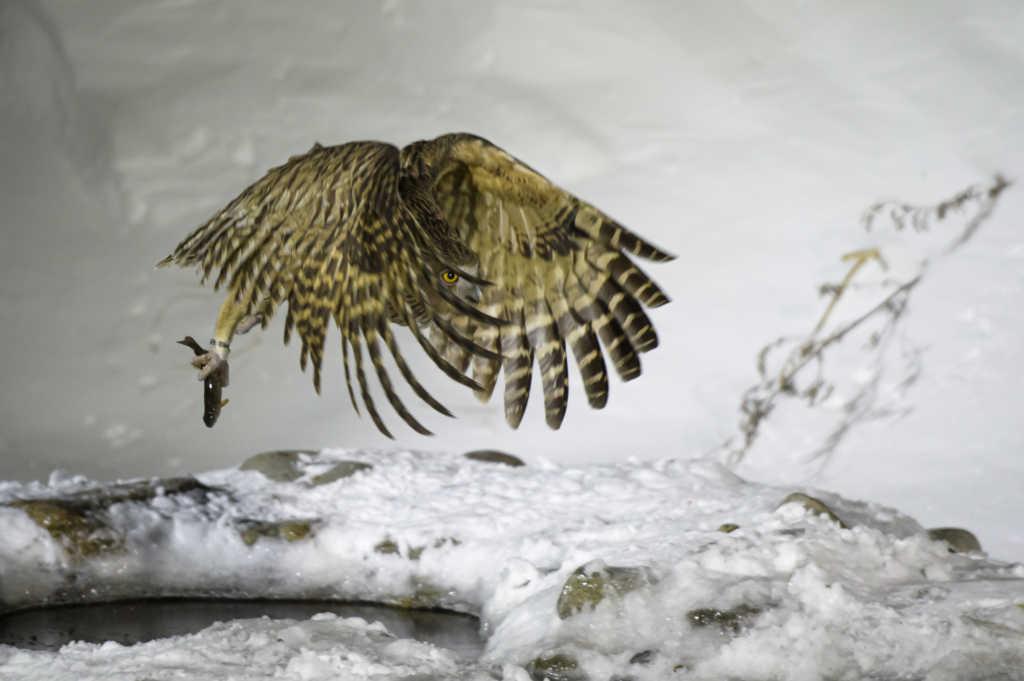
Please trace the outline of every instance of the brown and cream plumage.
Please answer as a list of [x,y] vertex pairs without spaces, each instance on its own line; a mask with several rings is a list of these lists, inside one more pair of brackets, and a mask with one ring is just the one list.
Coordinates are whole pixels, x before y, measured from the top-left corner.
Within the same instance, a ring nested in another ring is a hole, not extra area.
[[484,139],[469,134],[452,134],[398,148],[380,142],[359,142],[313,149],[272,170],[192,233],[159,265],[199,266],[204,282],[216,271],[215,287],[226,286],[230,295],[221,310],[210,352],[194,360],[202,378],[219,367],[227,384],[226,357],[232,336],[259,322],[265,328],[277,306],[286,301],[285,343],[293,332],[302,340],[301,366],[312,363],[314,385],[319,393],[325,334],[331,317],[341,330],[343,362],[351,401],[358,412],[350,369],[349,349],[362,401],[379,430],[390,437],[368,391],[363,345],[388,400],[404,421],[420,433],[429,434],[398,398],[384,365],[381,341],[416,394],[438,412],[451,415],[414,377],[400,352],[389,323],[406,324],[431,360],[451,378],[471,388],[486,403],[502,369],[505,373],[505,418],[510,427],[518,427],[527,404],[535,358],[540,370],[547,424],[557,430],[564,416],[568,398],[567,343],[579,367],[590,406],[602,409],[607,401],[608,378],[601,345],[623,381],[640,375],[638,354],[657,347],[657,336],[643,309],[669,302],[662,292],[627,256],[637,256],[660,262],[672,259],[590,205],[557,187],[537,172]]

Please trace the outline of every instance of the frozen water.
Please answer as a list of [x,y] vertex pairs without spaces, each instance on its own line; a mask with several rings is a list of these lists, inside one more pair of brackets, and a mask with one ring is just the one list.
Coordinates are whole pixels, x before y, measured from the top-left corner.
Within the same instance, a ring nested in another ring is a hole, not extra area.
[[369,622],[381,622],[393,634],[401,638],[410,638],[450,650],[467,660],[477,660],[483,649],[478,620],[466,614],[431,610],[416,610],[366,603],[332,602],[320,600],[253,600],[196,598],[120,600],[112,602],[53,605],[14,611],[0,616],[0,643],[24,649],[56,651],[72,642],[102,643],[113,641],[128,646],[142,642],[196,633],[218,622],[258,618],[306,620],[317,614],[328,612],[344,618],[358,617]]
[[158,679],[182,678],[182,674],[197,681],[229,679],[284,679],[300,681],[331,678],[344,679],[444,678],[486,681],[493,678],[481,666],[461,660],[456,654],[425,643],[393,637],[381,623],[370,624],[359,618],[339,618],[331,613],[322,613],[307,621],[256,619],[217,623],[198,634],[160,639],[127,647],[111,641],[102,644],[74,643],[64,647],[59,654],[0,647],[0,671],[5,679],[45,679],[49,681],[100,681],[141,678]]

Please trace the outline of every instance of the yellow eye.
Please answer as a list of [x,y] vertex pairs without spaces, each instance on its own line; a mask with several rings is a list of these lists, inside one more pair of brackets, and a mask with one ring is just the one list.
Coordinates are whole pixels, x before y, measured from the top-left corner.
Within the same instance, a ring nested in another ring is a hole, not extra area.
[[455,282],[459,279],[459,275],[454,272],[450,270],[446,270],[440,275],[443,281],[450,284]]

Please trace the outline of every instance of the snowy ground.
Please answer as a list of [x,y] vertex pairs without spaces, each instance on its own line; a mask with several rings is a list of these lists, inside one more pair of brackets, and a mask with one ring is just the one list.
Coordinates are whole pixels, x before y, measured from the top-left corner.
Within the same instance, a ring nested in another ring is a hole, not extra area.
[[[103,487],[85,479],[55,480],[50,485],[7,483],[0,490],[0,514],[6,532],[0,547],[0,598],[6,606],[138,596],[217,595],[355,599],[451,608],[479,614],[488,645],[480,660],[470,661],[431,646],[386,635],[382,626],[325,614],[303,623],[287,620],[241,620],[189,635],[126,647],[115,644],[72,644],[55,653],[0,648],[0,679],[171,679],[185,669],[193,679],[287,679],[393,677],[440,678],[538,678],[573,679],[1024,679],[1024,565],[990,560],[981,552],[952,553],[949,543],[930,540],[916,521],[894,510],[813,491],[746,483],[717,463],[664,460],[566,468],[551,464],[515,467],[429,453],[334,452],[269,457],[242,467],[203,474],[184,487],[180,480]],[[784,502],[793,491],[819,495],[836,517],[813,513],[803,501]],[[62,503],[90,529],[76,534],[71,516],[52,510]]]
[[[736,471],[755,480],[804,483],[901,507],[929,524],[969,526],[996,556],[1024,559],[1021,391],[1024,380],[1024,246],[1019,225],[1024,193],[1013,185],[969,243],[946,254],[961,225],[936,223],[928,236],[881,225],[869,233],[858,223],[864,209],[883,198],[933,205],[974,184],[1024,176],[1024,10],[1016,2],[803,3],[542,2],[282,3],[257,1],[15,0],[0,7],[0,347],[0,479],[46,478],[55,467],[101,479],[205,470],[272,448],[392,446],[348,406],[335,352],[328,351],[323,398],[296,369],[297,350],[279,345],[280,323],[241,341],[233,357],[231,403],[213,431],[200,424],[201,398],[178,338],[208,336],[220,300],[189,272],[152,270],[181,237],[264,171],[311,144],[373,138],[400,143],[459,129],[483,134],[680,257],[669,265],[647,268],[675,300],[652,315],[663,344],[645,358],[643,378],[613,388],[609,407],[598,413],[573,400],[561,431],[550,433],[532,407],[518,433],[506,429],[498,405],[483,407],[409,350],[418,373],[459,417],[453,421],[419,410],[435,440],[399,430],[398,446],[456,452],[491,447],[566,463],[707,455],[724,461],[723,442],[737,443],[740,399],[757,382],[757,352],[780,336],[807,336],[827,306],[817,289],[846,275],[843,253],[877,246],[894,269],[863,268],[853,282],[865,299],[880,293],[884,277],[909,278],[926,257],[931,261],[900,325],[900,347],[916,354],[917,380],[902,391],[903,358],[893,355],[877,402],[828,459],[809,461],[874,369],[859,337],[826,365],[838,392],[813,411],[781,406]],[[831,322],[849,320],[864,299],[839,306]]]

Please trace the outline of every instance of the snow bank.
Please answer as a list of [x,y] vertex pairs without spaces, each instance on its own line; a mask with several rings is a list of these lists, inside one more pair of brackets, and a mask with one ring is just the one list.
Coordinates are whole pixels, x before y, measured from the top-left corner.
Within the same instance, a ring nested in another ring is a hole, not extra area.
[[[509,678],[543,677],[607,679],[611,677],[720,679],[961,678],[1000,672],[1020,679],[1024,661],[1024,566],[993,561],[980,552],[954,553],[947,542],[933,541],[916,521],[891,509],[818,492],[747,483],[713,462],[668,460],[573,468],[548,464],[514,467],[440,454],[328,450],[268,454],[242,466],[187,478],[104,486],[79,478],[42,484],[4,483],[0,490],[0,522],[9,529],[0,545],[0,595],[7,606],[133,596],[210,595],[360,599],[414,606],[439,606],[479,614],[488,643],[479,667],[451,667],[452,658],[439,653],[431,674],[456,677],[486,669]],[[252,621],[211,628],[197,636],[136,646],[132,655],[114,654],[109,669],[147,659],[155,666],[188,667],[187,652],[205,637],[211,648],[234,651],[225,665],[252,665],[263,646],[249,643],[260,636],[271,642],[265,663],[283,678],[307,678],[303,661],[312,654],[331,670],[353,650],[367,659],[382,659],[392,644],[347,622],[288,624]],[[1,651],[3,678],[37,678],[82,664],[102,666],[111,648],[75,644],[55,654]],[[308,653],[279,632],[288,630],[301,637],[340,637]],[[373,648],[376,658],[350,646],[351,635]],[[409,642],[413,663],[426,650]],[[180,661],[158,662],[181,647]]]

